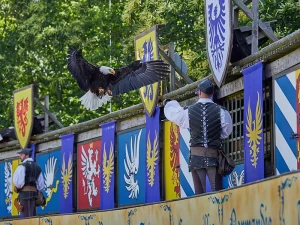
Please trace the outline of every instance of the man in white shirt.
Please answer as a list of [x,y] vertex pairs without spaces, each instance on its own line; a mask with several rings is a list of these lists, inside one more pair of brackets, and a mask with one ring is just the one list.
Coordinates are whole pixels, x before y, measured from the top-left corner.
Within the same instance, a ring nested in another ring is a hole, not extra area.
[[191,136],[190,141],[189,171],[192,172],[193,182],[194,182],[195,194],[206,193],[206,174],[208,177],[212,191],[216,191],[222,189],[222,177],[218,172],[218,159],[219,151],[223,151],[222,140],[230,135],[232,131],[232,121],[229,112],[212,101],[212,97],[214,93],[214,86],[210,80],[205,80],[199,84],[197,92],[199,99],[195,104],[186,109],[181,107],[177,101],[166,99],[163,104],[164,106],[164,114],[168,120],[183,128],[190,128],[190,132]]
[[30,148],[26,148],[21,151],[17,153],[20,154],[20,158],[22,162],[17,168],[13,176],[13,182],[15,186],[14,192],[19,193],[18,198],[20,202],[20,207],[19,205],[18,210],[22,212],[23,217],[31,217],[36,215],[36,207],[35,202],[38,195],[38,191],[44,190],[44,181],[41,168],[35,163],[31,157],[32,151]]

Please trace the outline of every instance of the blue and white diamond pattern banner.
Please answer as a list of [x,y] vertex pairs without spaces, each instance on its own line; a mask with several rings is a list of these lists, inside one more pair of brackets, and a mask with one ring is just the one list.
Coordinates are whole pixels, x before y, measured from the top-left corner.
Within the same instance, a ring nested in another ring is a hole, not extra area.
[[205,10],[206,32],[206,46],[210,67],[212,73],[215,81],[218,86],[221,86],[226,75],[227,66],[230,58],[232,46],[232,33],[231,10],[232,12],[231,0],[205,0]]

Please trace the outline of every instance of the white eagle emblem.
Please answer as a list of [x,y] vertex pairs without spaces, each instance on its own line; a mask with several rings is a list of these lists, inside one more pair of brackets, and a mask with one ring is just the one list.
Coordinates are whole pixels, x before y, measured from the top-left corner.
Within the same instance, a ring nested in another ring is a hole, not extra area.
[[12,212],[12,163],[10,162],[5,162],[4,175],[5,180],[4,181],[5,194],[6,198],[5,197],[5,202],[7,206],[7,210],[9,214],[10,213]]
[[130,143],[130,159],[129,157],[127,144],[127,142],[125,147],[126,151],[126,157],[124,160],[124,165],[126,173],[125,175],[124,173],[124,179],[127,185],[126,188],[130,193],[128,197],[134,199],[132,198],[137,198],[139,193],[139,187],[138,180],[135,180],[134,175],[138,173],[139,165],[139,154],[140,138],[142,131],[141,129],[140,131],[137,138],[135,134],[134,142],[134,146],[132,142],[132,138],[131,136]]
[[53,156],[48,159],[46,164],[45,167],[44,179],[45,187],[45,191],[47,196],[46,199],[46,205],[41,207],[43,210],[51,199],[54,192],[55,193],[56,193],[58,189],[59,182],[58,178],[54,183],[55,175],[59,169],[56,167],[57,158],[56,158]]
[[[81,161],[82,169],[81,167],[82,173],[85,179],[82,180],[84,191],[84,195],[88,195],[89,204],[92,208],[93,203],[92,202],[92,195],[96,197],[98,193],[98,189],[95,184],[94,177],[98,176],[99,179],[100,169],[100,163],[99,165],[98,162],[98,150],[94,150],[90,148],[88,150],[88,157],[83,147],[82,145]],[[96,158],[93,162],[92,157],[94,153]],[[97,164],[98,164],[98,168],[97,169]]]
[[236,171],[233,171],[228,177],[228,182],[229,188],[239,186],[243,184],[244,184],[244,171],[243,169],[240,175],[238,175]]

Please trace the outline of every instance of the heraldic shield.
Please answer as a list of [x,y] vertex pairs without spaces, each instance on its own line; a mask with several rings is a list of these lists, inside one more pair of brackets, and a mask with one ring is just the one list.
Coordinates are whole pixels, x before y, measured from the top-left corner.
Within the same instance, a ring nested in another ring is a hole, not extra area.
[[23,148],[27,147],[29,143],[33,126],[34,110],[33,102],[34,94],[34,85],[30,85],[14,91],[14,122],[15,132],[21,146]]
[[[136,60],[140,60],[143,62],[149,61],[156,60],[159,58],[158,44],[158,38],[156,29],[156,25],[135,37],[135,56]],[[139,89],[140,94],[145,110],[150,117],[151,117],[154,112],[157,102],[158,98],[159,82],[157,82],[150,85],[145,86]]]
[[210,68],[216,83],[220,88],[225,78],[231,54],[232,46],[232,26],[231,15],[232,9],[231,0],[205,0],[205,10],[206,32],[206,44],[207,52]]

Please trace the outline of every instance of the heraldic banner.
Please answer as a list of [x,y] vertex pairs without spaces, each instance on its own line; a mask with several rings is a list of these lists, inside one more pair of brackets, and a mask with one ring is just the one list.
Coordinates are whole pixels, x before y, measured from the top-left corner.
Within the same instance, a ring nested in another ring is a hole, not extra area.
[[262,87],[263,71],[263,66],[261,62],[260,62],[242,71],[244,78],[244,145],[244,163],[245,179],[245,183],[256,181],[264,178],[264,149],[263,116],[263,91]]
[[[297,70],[296,71],[296,104],[297,128],[297,133],[300,134],[300,69],[299,69]],[[300,167],[300,140],[298,137],[297,142],[297,168],[299,171]]]
[[66,213],[72,213],[73,209],[73,200],[72,202],[73,196],[73,182],[72,184],[73,176],[73,163],[74,141],[74,135],[72,134],[68,134],[60,137],[62,142],[61,157],[62,162],[61,169],[62,173],[61,174],[61,181],[60,204],[64,207],[60,207],[60,212],[61,214]]
[[156,107],[154,115],[150,117],[146,114],[146,138],[147,142],[146,147],[146,197],[146,203],[159,202],[160,200],[160,195],[159,174],[159,170],[158,166],[159,162],[159,124],[160,108]]
[[42,170],[43,175],[45,183],[45,187],[43,190],[43,194],[46,199],[46,206],[37,207],[37,214],[39,215],[55,213],[60,213],[60,207],[64,207],[60,203],[60,193],[62,190],[60,189],[61,165],[61,149],[56,150],[52,150],[48,152],[44,152],[37,154],[36,159],[37,164],[39,165]]
[[100,162],[101,162],[100,176],[102,181],[100,187],[101,192],[100,195],[101,196],[100,203],[100,209],[113,209],[114,207],[114,179],[115,175],[114,170],[114,165],[115,133],[115,121],[113,121],[100,125],[102,129],[102,151],[101,158]]
[[30,85],[23,88],[14,91],[14,122],[15,132],[19,142],[21,146],[21,148],[26,148],[30,140],[32,129],[33,128],[34,108],[33,100],[34,96],[34,85]]
[[[135,37],[135,56],[136,60],[140,60],[143,62],[156,60],[159,58],[158,41],[157,33],[156,29],[156,25]],[[152,116],[154,112],[157,103],[159,87],[159,82],[157,82],[140,88],[140,94],[146,113],[150,116]]]
[[180,156],[180,146],[179,142],[180,136],[179,127],[174,123],[167,120],[164,124],[164,167],[165,175],[164,173],[165,183],[165,194],[166,200],[176,199],[181,197],[180,190],[180,170],[179,166],[180,166],[179,160]]
[[77,144],[77,203],[77,207],[78,211],[80,210],[93,209],[99,209],[100,205],[100,167],[101,145],[101,140],[95,139],[97,140],[90,141],[83,143]]
[[145,162],[146,154],[146,128],[140,128],[133,130],[129,131],[119,134],[117,142],[118,144],[118,206],[134,205],[142,203],[145,203],[146,197],[146,186],[145,188],[146,178],[145,174],[146,166]]

